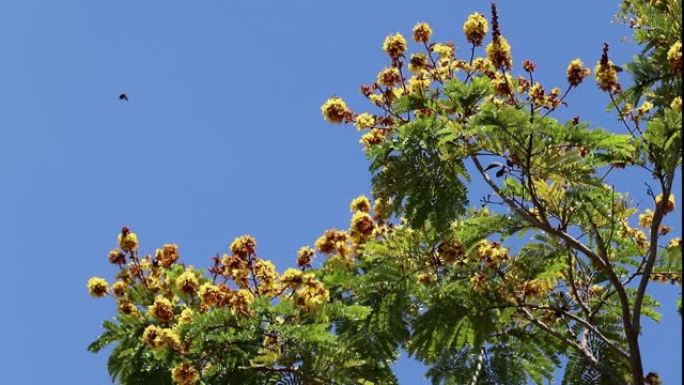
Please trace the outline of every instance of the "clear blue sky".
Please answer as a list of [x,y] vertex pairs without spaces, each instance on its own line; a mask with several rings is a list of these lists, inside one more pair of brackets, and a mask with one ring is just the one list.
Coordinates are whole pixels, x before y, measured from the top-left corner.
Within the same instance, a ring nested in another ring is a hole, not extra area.
[[[369,173],[353,127],[328,126],[320,117],[319,105],[333,93],[343,97],[359,112],[368,107],[357,93],[359,83],[371,81],[387,61],[380,47],[385,34],[402,30],[407,36],[417,20],[432,23],[436,39],[453,39],[463,48],[461,24],[471,11],[488,12],[489,1],[312,1],[42,0],[3,0],[0,5],[0,233],[3,274],[0,284],[3,302],[0,314],[0,371],[3,385],[108,384],[104,356],[87,353],[86,345],[100,333],[100,322],[114,314],[110,300],[93,300],[86,294],[85,283],[90,275],[113,275],[105,257],[120,227],[126,223],[139,233],[144,251],[168,242],[179,243],[186,262],[205,267],[213,253],[225,250],[233,237],[247,232],[256,236],[262,256],[274,259],[281,269],[293,262],[296,249],[313,241],[325,228],[347,226],[349,199],[369,191]],[[604,41],[612,42],[614,62],[622,63],[634,53],[634,46],[618,43],[629,31],[610,22],[618,1],[535,1],[499,3],[503,33],[511,43],[516,64],[527,58],[537,62],[539,79],[563,86],[566,63],[577,56],[594,65]],[[653,285],[663,304],[663,323],[655,329],[647,322],[643,343],[646,369],[660,371],[667,385],[681,383],[681,321],[672,304],[678,288]],[[570,96],[571,110],[561,116],[580,115],[598,125],[616,128],[615,118],[602,112],[608,100],[589,83]],[[403,384],[424,384],[422,368],[406,360],[396,366]],[[638,201],[645,198],[641,181],[631,186]],[[119,103],[117,95],[126,90],[131,102]],[[626,187],[634,182],[624,177],[615,182]]]

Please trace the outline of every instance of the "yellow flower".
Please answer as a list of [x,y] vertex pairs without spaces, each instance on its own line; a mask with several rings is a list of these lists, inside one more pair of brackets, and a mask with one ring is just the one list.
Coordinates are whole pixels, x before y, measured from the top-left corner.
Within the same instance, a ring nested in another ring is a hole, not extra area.
[[667,245],[667,249],[672,249],[677,248],[682,246],[682,239],[679,237],[678,237],[670,240]]
[[383,44],[383,49],[391,58],[395,59],[401,56],[406,51],[407,47],[407,43],[404,37],[399,33],[395,33],[397,34],[387,36]]
[[367,113],[362,113],[358,115],[357,115],[354,122],[354,126],[360,131],[364,129],[372,127],[375,123],[375,119],[373,114]]
[[126,258],[125,254],[120,250],[118,249],[114,249],[108,252],[108,259],[110,263],[115,264],[122,265],[126,263]]
[[478,57],[473,60],[472,68],[477,72],[479,73],[483,73],[494,72],[495,69],[490,60],[486,58]]
[[667,57],[671,67],[674,72],[681,72],[682,68],[682,55],[681,48],[682,50],[682,45],[681,41],[676,41],[670,48],[667,53]]
[[314,245],[316,249],[322,253],[327,254],[331,253],[339,248],[337,244],[343,244],[347,241],[348,237],[347,233],[339,230],[331,229],[333,230],[328,230],[320,237],[316,241]]
[[363,145],[365,149],[369,149],[372,146],[380,143],[385,139],[385,134],[383,130],[376,128],[374,128],[367,133],[362,136],[359,142]]
[[418,275],[417,280],[420,283],[424,285],[429,285],[435,282],[437,277],[434,273],[422,273]]
[[657,196],[656,197],[655,201],[657,206],[663,205],[663,212],[666,214],[675,210],[675,198],[673,194],[670,194],[667,200],[668,201],[664,201],[662,193]]
[[432,30],[428,23],[419,23],[414,26],[413,31],[413,40],[417,42],[426,43],[429,41],[432,34]]
[[537,82],[531,87],[529,91],[529,95],[530,101],[534,104],[538,106],[544,106],[546,101],[544,90],[541,84]]
[[650,111],[654,106],[651,102],[647,101],[646,101],[637,109],[637,113],[639,117],[642,117]]
[[639,224],[641,227],[648,228],[651,226],[653,218],[653,211],[649,209],[646,209],[644,213],[639,215]]
[[418,93],[422,93],[429,88],[430,84],[430,80],[421,75],[417,76],[413,76],[408,79],[407,89],[408,89],[410,93],[414,94]]
[[412,54],[409,62],[408,67],[409,71],[416,73],[421,71],[427,67],[428,63],[427,55],[422,53],[417,54]]
[[682,99],[679,95],[672,100],[670,107],[674,110],[678,112],[681,112],[682,110]]
[[488,31],[488,23],[486,19],[482,14],[478,13],[474,13],[469,15],[465,22],[463,26],[463,31],[465,34],[468,41],[472,44],[476,46],[480,46],[484,37]]
[[180,291],[186,294],[194,294],[197,290],[199,286],[199,282],[196,275],[190,270],[186,270],[176,278],[176,288]]
[[162,328],[159,332],[159,337],[163,345],[170,348],[176,349],[180,346],[181,342],[180,337],[178,333],[175,329],[169,328]]
[[454,262],[463,259],[465,256],[465,249],[461,242],[457,240],[449,240],[441,243],[438,247],[439,258],[445,262]]
[[308,267],[310,266],[315,254],[315,250],[312,248],[308,247],[304,246],[306,247],[301,247],[297,253],[297,264],[301,267]]
[[121,300],[118,304],[118,311],[122,314],[128,315],[131,316],[135,316],[137,317],[139,313],[137,307],[131,302],[127,300]]
[[88,280],[87,285],[88,291],[91,296],[96,297],[102,297],[106,296],[109,290],[109,286],[106,280],[102,278],[97,277],[93,277]]
[[160,262],[161,266],[167,268],[177,261],[179,257],[178,245],[174,244],[164,244],[161,249],[156,249],[156,259]]
[[289,268],[284,273],[281,278],[281,282],[285,285],[292,288],[296,288],[303,283],[305,273],[302,271],[297,269]]
[[199,295],[201,299],[202,304],[209,307],[217,305],[220,301],[222,296],[219,287],[210,283],[205,283],[199,287]]
[[173,306],[171,302],[166,298],[162,296],[157,296],[153,304],[148,309],[148,313],[155,318],[162,322],[169,323],[173,318]]
[[358,211],[353,214],[351,221],[351,229],[353,233],[358,234],[364,236],[368,236],[372,234],[374,227],[374,223],[371,216],[366,212],[362,211]]
[[118,297],[124,297],[126,293],[126,283],[122,281],[116,281],[112,287],[112,291],[115,296]]
[[481,292],[485,289],[487,282],[487,276],[478,271],[474,273],[472,277],[470,279],[470,284],[475,291],[477,292]]
[[353,199],[350,205],[350,208],[352,212],[362,211],[365,212],[369,212],[371,208],[371,205],[369,200],[366,196],[362,195]]
[[382,94],[378,94],[375,93],[368,95],[368,99],[374,104],[380,106],[385,103],[385,99],[383,95]]
[[252,236],[248,235],[244,235],[237,238],[231,243],[230,248],[232,253],[244,259],[251,255],[255,254],[256,242]]
[[391,87],[400,82],[401,82],[401,76],[400,72],[397,68],[393,67],[383,69],[378,75],[377,78],[377,82],[382,85],[389,87]]
[[129,252],[137,250],[138,246],[138,239],[136,234],[130,231],[127,227],[123,227],[121,232],[118,236],[118,240],[119,246],[123,251],[129,251]]
[[258,290],[258,294],[268,295],[273,296],[277,295],[280,290],[277,280],[278,278],[278,274],[274,265],[271,261],[261,259],[257,259],[254,264],[253,268],[255,277],[259,280]]
[[508,73],[503,74],[498,72],[496,72],[492,80],[492,84],[497,94],[503,96],[508,96],[512,93],[512,89],[513,81],[511,77]]
[[161,336],[161,330],[163,329],[155,325],[148,325],[144,330],[141,338],[144,343],[153,349],[157,349],[163,346],[163,342]]
[[232,292],[230,297],[230,301],[231,310],[237,313],[240,313],[244,315],[250,315],[250,306],[254,300],[254,296],[250,291],[243,289],[236,291]]
[[194,315],[194,311],[190,308],[186,307],[181,312],[178,318],[178,324],[181,325],[186,325],[191,323]]
[[175,366],[172,370],[172,379],[176,385],[196,385],[199,380],[199,371],[194,367],[187,363],[182,363]]
[[600,89],[604,91],[611,92],[617,89],[618,85],[618,81],[617,72],[612,61],[608,60],[606,64],[604,64],[600,61],[596,64],[595,69],[595,75],[596,81]]
[[585,67],[584,66],[582,61],[578,58],[571,61],[566,70],[568,83],[572,86],[576,86],[580,84],[584,79],[590,75],[590,69]]
[[443,59],[452,59],[454,54],[454,47],[452,44],[446,43],[437,43],[432,47],[432,51],[436,53]]
[[512,68],[512,59],[511,55],[510,46],[507,41],[503,36],[497,36],[486,48],[488,58],[495,68],[499,68],[507,70]]
[[332,123],[341,123],[348,119],[348,117],[351,113],[346,104],[341,98],[337,97],[333,97],[329,99],[322,105],[321,110],[324,119]]
[[311,274],[306,274],[303,286],[297,290],[297,298],[296,302],[299,307],[308,310],[317,310],[329,300],[329,292],[320,281],[316,280]]

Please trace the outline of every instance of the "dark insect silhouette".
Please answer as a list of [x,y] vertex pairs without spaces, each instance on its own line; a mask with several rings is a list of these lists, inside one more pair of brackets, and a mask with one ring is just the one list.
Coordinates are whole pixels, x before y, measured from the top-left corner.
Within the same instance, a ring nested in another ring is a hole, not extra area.
[[128,97],[126,93],[121,93],[119,96],[119,100],[124,101],[128,101]]

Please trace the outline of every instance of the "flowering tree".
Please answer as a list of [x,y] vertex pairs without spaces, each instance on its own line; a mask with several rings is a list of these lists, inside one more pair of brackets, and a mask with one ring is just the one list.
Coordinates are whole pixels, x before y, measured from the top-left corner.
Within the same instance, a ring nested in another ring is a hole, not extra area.
[[[644,373],[639,338],[643,316],[657,319],[656,302],[647,292],[651,281],[681,284],[681,239],[672,237],[665,221],[676,205],[672,187],[681,160],[681,1],[624,1],[619,15],[631,25],[642,50],[626,68],[633,76],[633,85],[623,90],[606,44],[593,70],[597,86],[604,91],[621,127],[614,130],[594,129],[576,118],[563,123],[552,117],[572,90],[582,84],[592,73],[579,58],[568,63],[566,90],[546,88],[534,80],[535,63],[523,60],[520,75],[515,75],[511,49],[502,32],[494,4],[489,21],[480,13],[470,15],[462,28],[471,48],[468,58],[457,58],[453,43],[432,42],[430,25],[418,23],[411,34],[421,51],[408,55],[408,43],[401,34],[389,35],[382,46],[391,61],[374,83],[360,88],[377,112],[355,114],[340,97],[331,98],[321,107],[324,118],[333,123],[348,123],[365,132],[360,140],[371,162],[375,203],[362,196],[352,201],[349,229],[327,231],[310,247],[299,250],[296,267],[279,274],[273,264],[258,257],[255,240],[250,235],[237,238],[206,272],[182,264],[177,245],[165,245],[152,255],[139,256],[137,235],[125,227],[119,235],[119,248],[109,252],[109,261],[118,267],[117,281],[111,286],[99,277],[87,283],[93,297],[114,296],[118,310],[116,321],[104,322],[105,333],[89,347],[93,352],[115,343],[109,359],[109,373],[122,384],[397,384],[390,367],[402,348],[429,367],[428,375],[434,384],[541,384],[563,366],[563,384],[661,384],[657,373]],[[652,179],[650,208],[639,212],[627,195],[609,184],[615,174],[638,170]],[[467,189],[477,179],[491,191],[480,207],[468,205]],[[491,40],[479,56],[491,25]],[[314,265],[315,255],[326,257]]]

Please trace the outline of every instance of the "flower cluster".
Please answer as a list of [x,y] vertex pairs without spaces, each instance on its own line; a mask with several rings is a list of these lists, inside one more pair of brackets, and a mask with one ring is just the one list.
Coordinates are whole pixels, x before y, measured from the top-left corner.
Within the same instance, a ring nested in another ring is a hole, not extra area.
[[568,66],[566,71],[567,75],[567,80],[570,85],[574,87],[579,85],[586,78],[590,75],[590,69],[585,67],[584,66],[582,61],[578,58],[571,61]]
[[463,31],[468,41],[475,46],[480,46],[482,43],[482,41],[488,31],[488,23],[485,17],[481,14],[476,12],[468,16],[466,21],[463,26]]
[[[227,309],[237,320],[255,316],[253,305],[257,298],[262,297],[274,302],[291,301],[302,314],[317,312],[329,302],[329,292],[313,272],[304,271],[310,267],[316,251],[307,247],[300,249],[296,257],[301,270],[290,269],[280,276],[272,262],[258,257],[256,240],[250,234],[237,237],[229,246],[230,254],[215,257],[213,265],[207,270],[212,277],[207,277],[200,271],[181,263],[179,247],[174,244],[165,244],[152,255],[138,256],[139,247],[137,235],[125,226],[118,237],[119,248],[108,252],[107,259],[118,268],[115,284],[111,285],[103,278],[95,277],[88,279],[87,286],[88,292],[94,297],[103,297],[109,294],[115,299],[121,322],[144,323],[138,337],[144,345],[160,357],[174,356],[176,364],[170,374],[177,385],[194,385],[198,383],[200,372],[188,355],[194,337],[186,332],[197,318],[197,314],[209,313],[219,309]],[[359,208],[365,208],[363,200],[358,200],[356,204]]]
[[604,44],[603,53],[600,60],[596,65],[594,71],[597,84],[601,90],[608,92],[618,92],[620,88],[618,80],[617,71],[614,64],[608,57],[608,44]]
[[677,41],[670,47],[667,53],[667,58],[670,64],[671,70],[679,75],[682,71],[682,45],[681,41]]

